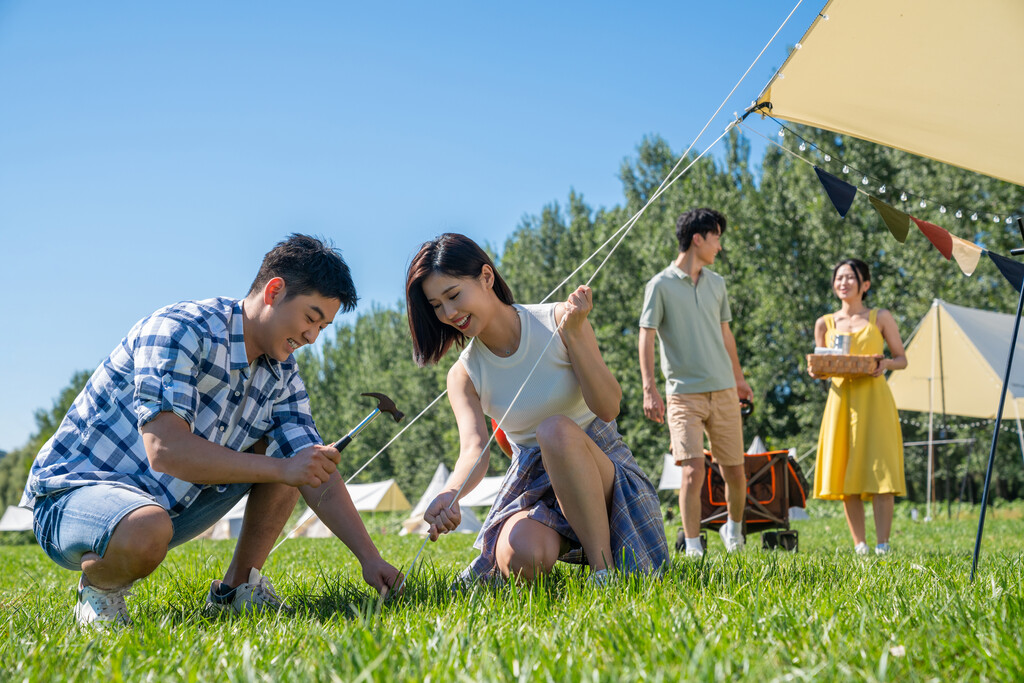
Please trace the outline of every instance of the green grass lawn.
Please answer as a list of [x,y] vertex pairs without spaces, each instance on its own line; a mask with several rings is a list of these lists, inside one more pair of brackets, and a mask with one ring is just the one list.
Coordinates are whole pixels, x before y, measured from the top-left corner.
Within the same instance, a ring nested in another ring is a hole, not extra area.
[[[205,619],[201,610],[209,580],[220,577],[233,549],[233,541],[195,541],[172,551],[164,565],[137,587],[129,603],[135,625],[102,633],[77,627],[71,614],[77,575],[54,566],[35,545],[0,546],[0,680],[338,680],[345,681],[572,680],[1020,680],[1024,673],[1024,590],[1021,585],[1024,505],[1001,506],[989,513],[977,581],[968,581],[978,510],[963,510],[959,520],[946,518],[944,509],[931,524],[910,521],[910,504],[898,505],[891,557],[855,557],[839,504],[813,504],[812,519],[793,523],[800,534],[799,553],[761,552],[758,535],[750,536],[746,553],[727,557],[716,537],[704,561],[688,561],[677,555],[663,578],[633,578],[604,589],[588,589],[575,569],[565,566],[541,584],[451,594],[451,579],[474,555],[471,537],[453,535],[427,547],[403,597],[382,605],[372,598],[351,555],[334,539],[299,539],[286,542],[264,567],[280,594],[298,609],[294,616]],[[419,549],[420,538],[374,534],[387,560],[406,566]]]

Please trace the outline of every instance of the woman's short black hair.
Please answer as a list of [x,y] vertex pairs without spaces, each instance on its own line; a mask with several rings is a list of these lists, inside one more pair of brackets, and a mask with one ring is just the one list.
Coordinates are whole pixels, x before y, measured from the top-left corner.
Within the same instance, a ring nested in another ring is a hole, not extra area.
[[423,244],[412,260],[408,269],[406,289],[408,321],[412,338],[414,359],[420,366],[437,363],[454,343],[461,348],[465,343],[465,336],[455,328],[441,322],[423,292],[422,283],[430,275],[436,273],[459,278],[477,278],[487,264],[494,272],[493,290],[501,302],[511,305],[514,301],[513,295],[486,252],[470,238],[456,233],[445,233]]

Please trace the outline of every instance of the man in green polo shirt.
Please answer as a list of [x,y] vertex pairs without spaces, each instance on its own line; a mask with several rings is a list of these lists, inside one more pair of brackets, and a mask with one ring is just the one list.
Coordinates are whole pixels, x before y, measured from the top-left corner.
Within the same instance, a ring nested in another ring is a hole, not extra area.
[[726,218],[714,209],[700,208],[684,212],[675,224],[680,253],[672,263],[647,283],[640,321],[639,354],[644,396],[644,411],[647,418],[659,423],[665,422],[666,408],[657,386],[654,368],[655,336],[661,341],[661,368],[666,378],[667,412],[673,455],[683,471],[679,499],[687,557],[703,556],[700,534],[702,484],[705,475],[704,434],[708,435],[712,453],[721,470],[725,484],[728,518],[719,531],[729,553],[743,548],[742,524],[746,493],[743,440],[739,399],[752,399],[753,393],[743,375],[729,323],[732,319],[724,278],[706,267],[714,263],[726,225]]

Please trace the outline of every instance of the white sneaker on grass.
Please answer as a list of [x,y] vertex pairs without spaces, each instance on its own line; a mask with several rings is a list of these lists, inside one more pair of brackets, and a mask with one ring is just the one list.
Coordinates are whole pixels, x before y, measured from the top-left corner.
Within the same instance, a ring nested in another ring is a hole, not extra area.
[[693,548],[685,548],[685,557],[693,559],[699,559],[704,557],[704,553],[703,549]]
[[131,622],[125,601],[125,597],[130,594],[131,584],[120,588],[108,590],[89,585],[84,585],[84,575],[80,581],[78,591],[78,601],[74,609],[74,614],[79,624],[102,628],[110,625],[129,626]]
[[891,551],[889,543],[879,543],[875,548],[875,555],[888,555]]
[[221,594],[220,589],[222,583],[219,579],[212,582],[206,599],[205,610],[208,614],[227,613],[239,614],[249,611],[260,613],[265,612],[280,612],[289,613],[293,611],[285,602],[278,597],[269,579],[261,574],[255,567],[250,570],[248,581],[239,585],[226,594]]
[[856,555],[862,556],[869,555],[870,549],[867,543],[862,542],[855,545],[854,551]]
[[613,582],[615,575],[610,569],[601,569],[591,573],[586,580],[586,584],[588,588],[602,588],[607,586]]
[[[734,535],[728,533],[728,525],[724,524],[719,528],[719,533],[725,545],[727,552],[731,553],[740,551],[744,548],[745,540],[741,530]],[[736,526],[741,528],[741,524]]]

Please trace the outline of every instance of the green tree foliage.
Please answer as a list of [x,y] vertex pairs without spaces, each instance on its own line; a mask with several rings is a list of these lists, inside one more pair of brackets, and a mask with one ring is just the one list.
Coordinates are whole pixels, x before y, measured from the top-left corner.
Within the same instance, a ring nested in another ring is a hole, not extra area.
[[80,371],[73,375],[68,386],[63,389],[49,410],[40,409],[35,412],[36,431],[25,445],[10,452],[0,460],[0,500],[4,506],[17,504],[21,497],[31,465],[37,453],[56,430],[67,411],[88,380],[90,372]]

